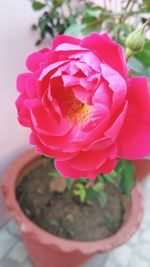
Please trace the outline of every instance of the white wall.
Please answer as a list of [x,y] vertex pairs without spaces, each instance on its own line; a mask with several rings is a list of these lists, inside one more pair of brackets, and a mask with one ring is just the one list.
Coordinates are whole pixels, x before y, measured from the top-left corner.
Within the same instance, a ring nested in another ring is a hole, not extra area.
[[[28,54],[37,49],[34,45],[37,37],[35,33],[32,32],[31,27],[32,23],[36,21],[39,15],[40,14],[32,11],[31,4],[29,0],[0,0],[0,184],[2,179],[2,174],[8,163],[17,155],[22,151],[29,147],[28,140],[28,130],[20,126],[16,118],[16,109],[14,103],[17,97],[17,92],[15,86],[16,77],[18,73],[25,71],[25,60]],[[0,193],[0,224],[1,226],[7,216],[2,200],[2,197]]]

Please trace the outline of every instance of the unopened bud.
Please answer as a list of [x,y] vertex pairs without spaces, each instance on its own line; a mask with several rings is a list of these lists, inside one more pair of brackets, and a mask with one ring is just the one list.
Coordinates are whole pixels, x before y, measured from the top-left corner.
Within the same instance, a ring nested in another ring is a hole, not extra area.
[[145,43],[145,39],[143,33],[143,29],[139,29],[137,30],[136,30],[130,33],[127,38],[126,40],[126,44],[128,48],[129,49],[133,51],[134,52],[141,51],[139,50],[143,49]]

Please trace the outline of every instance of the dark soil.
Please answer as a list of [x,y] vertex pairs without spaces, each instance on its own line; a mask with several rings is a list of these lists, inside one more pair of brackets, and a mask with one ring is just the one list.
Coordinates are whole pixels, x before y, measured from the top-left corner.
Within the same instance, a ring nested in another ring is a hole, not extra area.
[[[40,227],[49,232],[55,235],[69,239],[84,241],[92,241],[106,238],[112,235],[120,228],[124,221],[129,207],[129,201],[124,206],[124,200],[116,188],[113,184],[108,183],[105,190],[107,194],[107,204],[103,209],[95,199],[93,205],[83,204],[79,204],[79,203],[67,188],[64,193],[52,192],[50,186],[50,182],[52,178],[49,173],[50,171],[50,164],[47,159],[42,158],[35,162],[32,166],[26,168],[26,170],[21,174],[20,181],[21,181],[18,185],[16,191],[16,195],[20,206],[28,218]],[[127,210],[125,208],[126,205]]]

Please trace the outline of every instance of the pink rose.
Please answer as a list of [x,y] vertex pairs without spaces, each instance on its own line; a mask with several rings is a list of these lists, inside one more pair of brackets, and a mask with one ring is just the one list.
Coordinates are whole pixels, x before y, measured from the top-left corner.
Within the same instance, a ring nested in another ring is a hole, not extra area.
[[136,77],[128,78],[128,71],[122,47],[110,39],[107,34],[101,34],[93,33],[83,39],[79,39],[68,36],[62,35],[54,39],[53,44],[51,49],[44,49],[29,56],[27,60],[27,67],[30,72],[19,75],[17,81],[17,87],[20,94],[16,102],[19,122],[24,126],[31,128],[30,143],[36,147],[36,151],[49,157],[54,157],[57,170],[65,177],[70,177],[74,178],[87,177],[93,179],[100,173],[108,173],[114,168],[118,158],[133,160],[138,159],[150,154],[150,93],[148,89],[148,83],[146,77]]

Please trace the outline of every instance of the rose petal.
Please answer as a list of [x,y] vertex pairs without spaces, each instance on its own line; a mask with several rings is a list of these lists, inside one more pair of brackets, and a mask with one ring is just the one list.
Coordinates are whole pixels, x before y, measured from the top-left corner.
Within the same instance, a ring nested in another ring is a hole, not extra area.
[[[109,147],[109,148],[105,150],[95,151],[89,151],[81,152],[76,156],[68,161],[68,164],[74,169],[76,169],[80,171],[87,171],[95,169],[98,169],[103,165],[107,158],[109,158],[109,153],[111,153],[111,150],[115,148],[112,147]],[[116,150],[115,151],[116,153]]]
[[81,64],[82,62],[86,63],[86,65],[93,69],[93,70],[98,72],[99,74],[101,70],[100,66],[100,62],[101,64],[102,62],[98,56],[96,56],[93,52],[86,50],[88,51],[84,50],[86,51],[79,52],[75,52],[67,57],[72,60],[75,59],[79,60],[80,58],[80,61],[76,61]]
[[99,171],[100,173],[107,174],[111,172],[113,170],[114,170],[115,167],[117,163],[117,160],[116,159],[110,160],[109,159],[107,160],[106,161],[101,167]]
[[54,49],[59,45],[64,43],[68,43],[71,44],[69,43],[76,45],[80,45],[81,40],[77,38],[71,37],[73,36],[64,35],[60,35],[56,37],[53,39],[52,45],[52,49]]
[[30,113],[28,109],[26,108],[25,104],[24,104],[27,98],[27,96],[25,92],[21,94],[17,99],[15,103],[17,108],[18,114],[18,119],[20,123],[21,124],[26,127],[31,127],[32,124],[31,119]]
[[48,50],[50,49],[44,48],[46,49],[43,49],[37,52],[35,52],[28,56],[27,61],[26,59],[26,64],[27,68],[33,72],[39,69],[40,68],[40,64],[43,62],[44,58],[44,54],[50,51]]
[[92,143],[88,146],[87,145],[87,150],[93,151],[97,151],[108,148],[111,144],[112,146],[113,140],[111,138],[105,137],[101,137],[103,138],[100,138]]
[[30,135],[30,136],[29,140],[30,144],[34,145],[37,153],[42,154],[43,154],[48,157],[54,157],[61,161],[64,160],[68,160],[73,157],[77,155],[76,154],[79,152],[71,152],[73,153],[67,152],[63,153],[60,149],[60,151],[54,149],[54,150],[50,147],[47,145],[46,147],[42,142],[41,144],[40,140],[35,132],[32,132]]
[[108,81],[109,85],[109,86],[113,91],[114,92],[112,102],[112,112],[118,108],[124,101],[126,96],[127,90],[126,82],[125,81],[120,74],[116,71],[112,69],[112,68],[105,64],[101,64],[102,74],[104,78]]
[[74,169],[66,162],[68,161],[60,161],[56,159],[54,162],[54,164],[56,168],[61,174],[62,176],[68,178],[66,177],[71,177],[75,179],[78,179],[83,177],[88,178],[92,180],[94,180],[98,174],[103,173],[108,173],[113,170],[113,169],[115,166],[117,161],[115,160],[107,160],[100,168],[95,170],[95,169],[88,171],[89,170],[81,171],[76,170],[78,169]]
[[35,76],[33,74],[31,77],[26,80],[26,91],[29,98],[36,98],[38,93],[38,82]]
[[45,78],[52,70],[54,73],[54,70],[64,64],[68,63],[70,61],[67,60],[65,61],[59,61],[49,65],[45,68],[43,70],[39,78],[39,81],[42,81],[44,77]]
[[124,106],[122,111],[120,112],[118,117],[117,118],[113,123],[111,127],[106,130],[104,134],[107,138],[111,138],[113,142],[114,141],[117,139],[117,138],[122,126],[124,122],[127,111],[128,105],[127,101],[125,105],[126,106]]
[[68,43],[61,43],[63,44],[59,44],[55,49],[55,51],[85,51],[88,49],[79,46],[77,45],[72,44]]
[[83,39],[81,43],[81,46],[90,50],[95,51],[96,54],[102,61],[110,66],[117,71],[124,77],[126,78],[127,76],[128,71],[123,50],[121,46],[112,40],[110,38],[107,34],[105,34],[91,33],[91,34]]
[[[73,139],[72,141],[78,145],[82,144],[81,145],[83,148],[97,140],[101,137],[103,137],[104,132],[107,127],[108,121],[109,123],[110,116],[106,116],[103,121],[102,121],[98,123],[96,122],[94,126],[94,122],[89,121],[89,125],[87,123],[87,125],[78,131],[76,135]],[[87,126],[91,126],[89,127]]]
[[50,147],[53,150],[61,150],[63,152],[74,152],[79,151],[79,148],[71,141],[74,135],[75,135],[76,129],[74,128],[75,129],[71,129],[67,134],[62,137],[63,136],[55,136],[39,135],[38,137],[41,143],[42,143],[46,146]]
[[83,103],[90,105],[92,105],[92,99],[91,92],[86,90],[84,90],[86,89],[80,86],[81,85],[77,85],[73,87],[73,90],[75,97]]
[[31,116],[32,121],[34,129],[40,134],[52,135],[59,136],[66,134],[71,128],[71,124],[70,126],[67,121],[63,117],[58,121],[54,118],[53,114],[48,111],[42,104],[40,101],[40,100],[35,99],[37,100],[27,100],[25,103],[26,107],[30,110]]
[[27,79],[28,79],[33,76],[32,75],[31,73],[23,73],[19,75],[18,75],[16,83],[17,90],[21,93],[25,91],[26,89],[26,83]]
[[94,106],[96,106],[100,104],[104,104],[105,105],[109,108],[111,107],[112,101],[112,92],[109,88],[107,84],[105,82],[101,82],[99,86],[97,88],[92,98],[92,103],[93,101]]
[[134,77],[129,79],[128,96],[127,94],[128,104],[128,108],[126,117],[122,128],[118,138],[118,150],[119,148],[118,157],[125,158],[130,160],[139,159],[146,156],[150,154],[150,92],[148,88],[148,82],[146,78],[142,77]]

